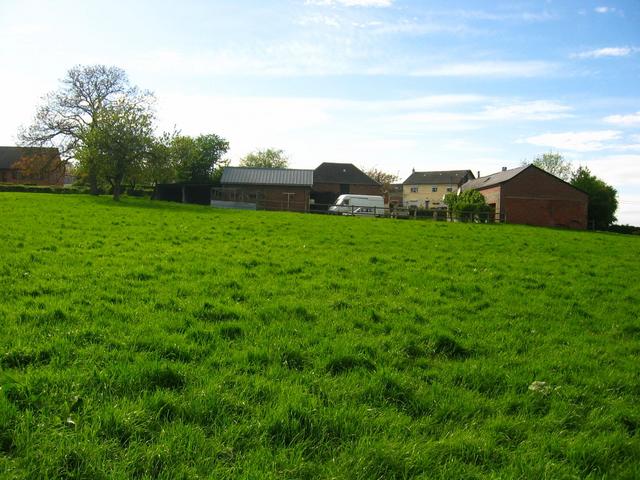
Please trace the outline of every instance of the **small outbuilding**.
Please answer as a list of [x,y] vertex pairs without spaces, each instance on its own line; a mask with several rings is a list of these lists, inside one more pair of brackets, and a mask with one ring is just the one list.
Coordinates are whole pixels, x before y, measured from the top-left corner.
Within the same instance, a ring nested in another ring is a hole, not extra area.
[[314,170],[234,167],[226,167],[223,172],[220,183],[222,187],[213,189],[212,205],[222,207],[273,210],[308,211],[314,174]]
[[338,197],[343,194],[374,195],[383,196],[383,190],[382,185],[368,176],[354,165],[349,163],[333,163],[325,162],[320,165],[314,170],[313,177],[313,184],[311,196],[316,206],[324,206],[333,204]]
[[504,169],[500,172],[468,181],[461,186],[462,191],[474,189],[483,194],[487,203],[494,208],[497,217],[506,222],[551,227],[562,227],[578,229],[587,229],[588,194],[555,176],[533,165],[528,165],[508,170]]

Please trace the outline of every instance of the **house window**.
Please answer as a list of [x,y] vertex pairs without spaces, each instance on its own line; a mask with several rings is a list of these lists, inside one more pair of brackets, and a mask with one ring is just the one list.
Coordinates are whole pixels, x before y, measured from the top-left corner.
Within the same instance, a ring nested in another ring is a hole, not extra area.
[[432,185],[432,192],[434,192],[434,193],[438,191],[438,186],[436,185]]
[[450,193],[453,191],[453,187],[449,186],[449,188],[448,186],[446,190],[449,194]]
[[411,193],[418,193],[418,186],[412,186],[410,190],[411,190]]

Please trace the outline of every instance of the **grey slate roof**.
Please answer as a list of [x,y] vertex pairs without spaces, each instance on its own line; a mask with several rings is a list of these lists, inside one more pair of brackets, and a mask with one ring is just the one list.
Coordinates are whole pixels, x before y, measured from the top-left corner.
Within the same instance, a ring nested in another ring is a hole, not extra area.
[[414,172],[402,183],[405,184],[417,185],[424,184],[452,184],[459,185],[475,177],[470,170],[455,170],[453,171],[436,171]]
[[349,163],[336,163],[324,162],[315,169],[314,174],[314,181],[316,184],[323,183],[350,184],[355,185],[367,185],[380,186],[378,182],[372,179],[354,165]]
[[295,169],[281,169],[259,168],[237,167],[225,167],[221,179],[221,184],[226,185],[271,185],[302,186],[312,186],[314,179],[313,170]]
[[54,156],[60,156],[57,148],[22,147],[12,146],[0,146],[0,169],[10,169],[18,161],[25,156],[45,153]]
[[499,172],[470,181],[462,185],[461,190],[464,191],[472,189],[476,189],[477,190],[494,186],[507,181],[511,179],[532,165],[527,165]]

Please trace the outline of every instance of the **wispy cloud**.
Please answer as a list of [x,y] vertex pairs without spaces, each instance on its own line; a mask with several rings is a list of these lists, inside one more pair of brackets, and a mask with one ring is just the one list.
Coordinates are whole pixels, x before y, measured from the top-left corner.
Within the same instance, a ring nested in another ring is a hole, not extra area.
[[612,13],[616,11],[616,9],[615,7],[603,6],[599,6],[594,8],[594,12],[601,14]]
[[567,118],[574,116],[569,112],[573,109],[566,105],[551,101],[545,100],[537,101],[519,102],[486,106],[483,113],[486,119],[499,120],[517,120],[546,121]]
[[453,10],[445,13],[445,14],[460,18],[485,21],[495,21],[499,22],[508,21],[513,21],[536,22],[547,21],[557,19],[557,16],[547,11],[534,12],[524,11],[496,11],[474,10]]
[[614,57],[622,57],[630,55],[640,50],[636,47],[605,47],[607,48],[602,48],[578,53],[573,55],[574,58],[591,58]]
[[621,139],[621,132],[613,130],[599,130],[597,131],[581,131],[577,132],[573,131],[558,133],[550,133],[529,137],[523,140],[523,143],[554,148],[560,150],[567,150],[581,152],[587,152],[603,150],[611,147],[610,141]]
[[607,116],[602,120],[608,123],[623,127],[627,127],[640,126],[640,111],[635,113],[626,115],[613,115]]
[[413,76],[436,77],[535,77],[548,75],[554,73],[558,70],[558,65],[552,62],[540,61],[483,61],[479,62],[458,63],[439,65],[415,70],[409,73]]
[[335,5],[340,5],[348,7],[389,7],[393,5],[394,0],[306,0],[305,4],[310,5],[328,6]]
[[275,77],[296,76],[385,75],[423,77],[455,77],[528,78],[549,76],[559,72],[559,64],[542,61],[488,61],[447,64],[438,64],[431,59],[411,57],[390,58],[376,49],[374,45],[364,45],[360,48],[354,49],[349,39],[334,38],[328,43],[315,43],[308,41],[295,41],[278,43],[265,46],[257,45],[252,48],[228,48],[190,53],[176,50],[163,50],[149,53],[135,60],[135,66],[143,68],[147,71],[175,75],[185,71],[191,76],[219,76],[238,75]]

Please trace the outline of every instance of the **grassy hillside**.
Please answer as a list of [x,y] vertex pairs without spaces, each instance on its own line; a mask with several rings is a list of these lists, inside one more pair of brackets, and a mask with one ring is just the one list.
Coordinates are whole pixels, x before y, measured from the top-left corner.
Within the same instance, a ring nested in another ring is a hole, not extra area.
[[118,205],[106,198],[0,193],[0,478],[360,478],[640,478],[640,238],[503,225],[491,226],[222,210],[127,199]]

